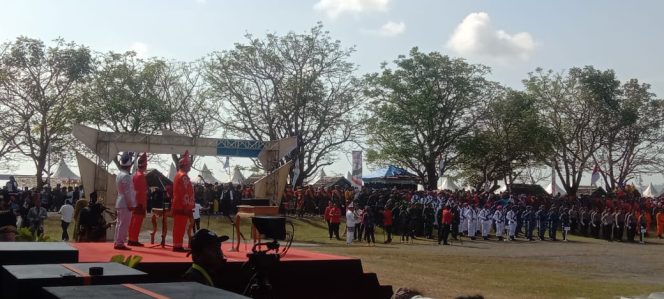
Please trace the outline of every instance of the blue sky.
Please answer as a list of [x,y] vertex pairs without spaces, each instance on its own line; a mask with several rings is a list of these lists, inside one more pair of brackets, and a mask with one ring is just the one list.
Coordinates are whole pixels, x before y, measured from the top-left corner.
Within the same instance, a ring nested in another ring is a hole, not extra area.
[[[321,20],[334,37],[347,46],[355,46],[357,51],[351,59],[360,65],[360,73],[377,71],[381,61],[391,61],[415,45],[425,51],[436,51],[492,66],[492,79],[514,88],[521,88],[521,80],[537,67],[561,71],[573,66],[593,65],[601,69],[613,68],[621,80],[633,78],[652,84],[652,91],[664,97],[664,41],[662,33],[664,26],[664,1],[625,1],[609,0],[571,1],[480,1],[360,0],[236,1],[202,0],[160,1],[136,0],[108,1],[0,0],[0,42],[9,41],[20,35],[49,40],[59,37],[86,45],[97,51],[120,51],[133,49],[143,56],[158,56],[178,60],[194,60],[216,50],[230,49],[235,42],[242,42],[245,32],[260,36],[267,32],[285,33],[289,31],[304,32]],[[347,161],[343,161],[326,172],[347,172]]]

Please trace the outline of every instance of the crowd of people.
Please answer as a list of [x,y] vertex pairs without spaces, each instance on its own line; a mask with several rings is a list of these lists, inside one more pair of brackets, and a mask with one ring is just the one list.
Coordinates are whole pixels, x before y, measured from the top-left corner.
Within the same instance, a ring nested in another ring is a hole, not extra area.
[[400,236],[400,242],[410,242],[417,238],[435,239],[441,244],[448,244],[448,236],[457,239],[462,236],[474,241],[479,238],[486,240],[493,239],[511,241],[521,238],[531,241],[535,240],[568,241],[570,235],[579,235],[612,241],[638,242],[645,243],[645,238],[650,236],[651,230],[655,229],[657,237],[661,238],[664,231],[664,198],[644,198],[632,189],[620,190],[606,195],[590,196],[560,196],[512,194],[508,192],[497,194],[486,192],[454,191],[418,191],[391,189],[377,189],[365,188],[360,191],[343,187],[320,188],[308,187],[294,189],[287,188],[282,201],[282,208],[286,214],[301,217],[306,215],[322,217],[328,224],[329,238],[341,239],[339,232],[342,216],[345,215],[348,237],[351,227],[353,239],[375,244],[375,226],[381,226],[385,233],[384,243],[391,243],[393,234]]

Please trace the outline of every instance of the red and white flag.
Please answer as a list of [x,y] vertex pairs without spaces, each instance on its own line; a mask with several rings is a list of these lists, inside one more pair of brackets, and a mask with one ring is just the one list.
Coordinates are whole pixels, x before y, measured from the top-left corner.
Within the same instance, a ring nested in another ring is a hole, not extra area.
[[596,185],[596,183],[600,178],[600,170],[598,165],[596,164],[594,167],[591,178],[591,185],[594,186]]

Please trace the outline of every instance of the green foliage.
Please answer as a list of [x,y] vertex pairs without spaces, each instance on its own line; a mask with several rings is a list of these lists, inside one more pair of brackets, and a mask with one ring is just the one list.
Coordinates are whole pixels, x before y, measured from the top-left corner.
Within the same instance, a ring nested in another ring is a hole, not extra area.
[[125,256],[123,255],[114,255],[110,260],[110,262],[113,262],[122,264],[131,268],[135,268],[135,267],[142,259],[142,257],[137,255],[130,255],[125,258]]
[[403,54],[394,61],[395,69],[390,69],[386,63],[382,67],[382,73],[368,75],[369,86],[366,92],[373,100],[369,108],[372,115],[367,121],[368,139],[369,145],[375,150],[368,153],[369,163],[386,162],[413,169],[428,187],[434,188],[438,177],[438,159],[444,159],[450,164],[456,154],[456,146],[460,138],[471,132],[482,115],[488,103],[501,88],[498,84],[488,81],[485,77],[490,71],[488,67],[481,65],[472,65],[461,59],[454,59],[436,52],[425,54],[414,47],[406,58]]
[[30,230],[29,228],[24,227],[19,229],[18,228],[18,233],[16,236],[16,241],[27,242],[46,242],[51,241],[49,236],[43,234],[41,235],[33,234]]
[[342,149],[347,142],[357,140],[360,107],[363,103],[363,81],[355,77],[356,65],[348,61],[355,49],[345,48],[319,24],[304,34],[290,32],[285,35],[268,34],[262,39],[247,34],[245,43],[239,43],[231,50],[214,53],[207,62],[206,78],[210,85],[214,96],[223,99],[223,108],[228,117],[222,120],[222,128],[239,136],[265,141],[298,136],[298,144],[296,152],[287,158],[299,161],[300,176],[294,185],[301,185],[304,180],[318,172],[320,168],[333,163],[334,153]]
[[91,64],[92,56],[88,48],[57,39],[48,47],[40,40],[19,36],[15,41],[4,44],[0,49],[0,109],[4,110],[3,117],[6,124],[20,125],[18,132],[13,141],[18,144],[20,153],[30,158],[35,164],[38,187],[41,189],[43,173],[50,171],[47,162],[47,153],[58,156],[67,150],[72,141],[70,137],[72,121],[77,109],[81,94],[80,88],[92,70]]

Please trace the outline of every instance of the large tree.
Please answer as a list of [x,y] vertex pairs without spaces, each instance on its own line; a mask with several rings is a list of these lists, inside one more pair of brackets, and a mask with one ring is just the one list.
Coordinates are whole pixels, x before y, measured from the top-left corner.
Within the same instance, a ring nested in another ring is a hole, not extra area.
[[135,52],[115,53],[111,52],[99,56],[95,63],[95,68],[83,99],[81,113],[83,119],[99,128],[126,133],[154,133],[163,127],[171,118],[171,112],[159,94],[158,83],[166,73],[168,67],[166,62],[156,59],[145,60],[137,57]]
[[582,68],[572,68],[566,73],[556,73],[539,69],[529,74],[529,78],[524,81],[528,93],[537,100],[539,111],[544,124],[551,134],[552,157],[541,157],[546,164],[555,169],[556,175],[569,195],[575,195],[580,185],[583,174],[591,166],[593,156],[600,147],[605,143],[606,132],[611,129],[609,125],[612,121],[609,111],[617,105],[616,91],[619,87],[619,83],[612,70],[601,71],[589,66]]
[[332,39],[319,23],[307,33],[301,34],[291,32],[283,36],[268,34],[263,38],[257,38],[247,34],[245,43],[239,43],[231,50],[214,53],[208,61],[207,79],[215,95],[223,100],[223,110],[225,118],[221,120],[223,127],[228,135],[265,141],[294,136],[298,137],[297,150],[289,158],[299,162],[300,175],[293,185],[301,185],[304,180],[318,172],[320,168],[333,163],[335,154],[342,146],[356,137],[358,125],[357,111],[362,102],[362,81],[354,76],[357,66],[348,60],[355,49],[342,47],[341,43]]
[[488,186],[495,188],[498,180],[502,180],[509,186],[531,168],[540,163],[541,157],[546,156],[550,153],[549,132],[539,119],[535,99],[523,92],[508,90],[489,103],[487,112],[480,120],[474,134],[463,138],[459,145],[459,168],[470,183],[478,189],[482,186]]
[[36,171],[37,187],[41,188],[44,184],[43,176],[50,171],[49,154],[57,155],[65,151],[72,140],[71,135],[71,124],[80,99],[80,87],[91,70],[91,55],[87,48],[58,39],[49,48],[40,40],[19,36],[15,41],[4,44],[0,60],[0,103],[5,111],[6,121],[15,122],[22,126],[16,137],[20,145],[18,150],[33,161]]
[[368,141],[371,148],[368,157],[370,162],[384,162],[396,164],[414,170],[428,188],[435,189],[437,184],[439,159],[450,159],[455,156],[455,148],[460,138],[467,135],[474,127],[483,114],[489,101],[500,89],[499,85],[484,78],[491,72],[487,66],[470,64],[462,59],[454,59],[436,52],[426,54],[413,47],[408,56],[400,55],[394,62],[395,69],[390,68],[387,64],[383,64],[381,73],[369,75],[370,87],[367,94],[374,99],[369,108],[372,114],[366,126],[369,134]]
[[622,85],[617,94],[618,99],[608,112],[612,120],[608,125],[609,130],[605,130],[606,134],[603,144],[594,155],[594,161],[598,166],[606,188],[612,190],[619,186],[623,186],[633,179],[642,174],[651,174],[664,172],[664,134],[662,125],[664,121],[664,101],[655,98],[654,94],[650,90],[650,85],[642,83],[635,79],[631,79]]

